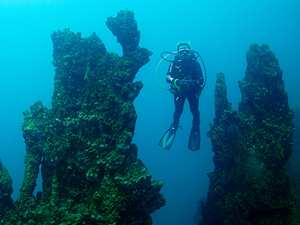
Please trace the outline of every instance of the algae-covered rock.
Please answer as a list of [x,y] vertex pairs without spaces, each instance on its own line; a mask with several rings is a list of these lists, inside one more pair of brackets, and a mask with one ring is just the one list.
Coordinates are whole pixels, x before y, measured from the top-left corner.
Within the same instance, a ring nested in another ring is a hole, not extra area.
[[9,197],[11,195],[13,191],[12,186],[12,180],[9,175],[7,170],[3,165],[0,159],[0,199],[3,199],[5,197]]
[[137,23],[135,19],[134,18],[134,14],[132,11],[124,10],[119,12],[116,18],[110,17],[108,18],[106,23],[108,28],[112,31],[113,35],[117,36],[117,40],[121,45],[123,49],[123,53],[125,54],[130,51],[134,51],[137,47],[139,43],[140,37],[140,32],[137,27]]
[[218,75],[215,92],[216,117],[208,133],[213,145],[215,170],[209,174],[210,182],[209,190],[206,201],[202,203],[203,220],[199,224],[221,224],[250,224],[295,224],[296,197],[292,189],[289,175],[285,166],[292,153],[292,140],[294,128],[293,121],[293,111],[289,108],[287,94],[284,89],[284,84],[282,80],[282,73],[278,61],[267,45],[259,46],[255,44],[250,46],[247,56],[248,64],[245,77],[239,84],[242,94],[242,100],[239,104],[239,111],[233,110],[227,100],[225,82],[222,75]]
[[11,209],[13,201],[10,195],[11,195],[13,191],[12,184],[12,180],[8,173],[7,169],[4,167],[0,159],[0,224],[2,224],[4,220],[3,216]]
[[[15,203],[16,209],[13,214],[14,222],[8,220],[6,224],[135,224],[152,224],[151,213],[163,206],[166,202],[165,197],[159,193],[163,185],[161,181],[152,181],[152,175],[137,157],[137,146],[131,143],[134,132],[137,115],[133,103],[142,87],[142,82],[132,82],[138,70],[149,61],[150,51],[144,48],[137,47],[138,43],[135,37],[127,39],[122,48],[131,45],[129,53],[120,57],[116,54],[107,52],[103,43],[95,33],[87,38],[82,38],[80,33],[75,34],[68,29],[55,32],[51,35],[53,43],[53,63],[55,67],[54,90],[51,110],[44,107],[40,101],[24,112],[24,121],[22,128],[26,144],[26,154],[25,158],[26,168],[20,196]],[[139,35],[132,11],[121,11],[116,18],[109,18],[108,22],[115,19],[114,29],[122,31],[116,34],[119,40],[123,40],[123,35]],[[40,165],[43,179],[43,192],[33,196]],[[132,22],[132,26],[123,26]]]
[[293,140],[293,153],[288,163],[288,170],[290,173],[292,185],[293,189],[294,189],[297,196],[297,212],[296,210],[297,224],[299,224],[300,222],[300,110],[298,106],[295,111],[294,122],[295,126],[295,130]]
[[225,110],[226,111],[230,111],[231,109],[231,105],[228,101],[227,96],[227,88],[225,82],[225,75],[222,73],[218,73],[217,76],[215,91],[214,95],[215,99],[215,121],[213,122],[218,123],[221,118],[221,117]]

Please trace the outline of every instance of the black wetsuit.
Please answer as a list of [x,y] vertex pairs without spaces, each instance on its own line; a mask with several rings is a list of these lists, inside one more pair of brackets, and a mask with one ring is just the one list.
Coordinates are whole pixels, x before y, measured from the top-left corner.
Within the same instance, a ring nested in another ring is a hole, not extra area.
[[[174,94],[175,112],[173,116],[173,126],[178,129],[179,120],[181,115],[183,111],[185,99],[188,99],[190,107],[190,110],[193,115],[193,125],[200,126],[200,113],[198,109],[199,103],[199,97],[201,93],[201,86],[203,83],[203,76],[202,71],[200,65],[195,58],[189,59],[190,60],[180,61],[176,56],[175,59],[170,65],[167,74],[174,78],[173,83],[167,78],[167,82],[172,84],[171,90]],[[178,89],[174,84],[174,82],[177,78],[180,82],[176,82],[177,86],[181,82],[180,88]]]

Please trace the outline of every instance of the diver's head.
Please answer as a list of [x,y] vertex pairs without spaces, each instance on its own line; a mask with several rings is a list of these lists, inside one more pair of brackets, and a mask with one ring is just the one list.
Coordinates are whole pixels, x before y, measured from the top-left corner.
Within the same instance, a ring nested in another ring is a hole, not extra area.
[[180,60],[183,60],[191,58],[192,54],[191,46],[190,42],[181,42],[177,44],[177,55]]

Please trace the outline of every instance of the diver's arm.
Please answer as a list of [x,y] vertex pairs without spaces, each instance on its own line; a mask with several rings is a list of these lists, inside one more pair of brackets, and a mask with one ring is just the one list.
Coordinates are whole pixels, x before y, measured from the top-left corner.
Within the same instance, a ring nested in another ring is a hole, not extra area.
[[195,73],[200,86],[203,85],[204,81],[201,67],[199,63],[197,62],[196,61],[196,66]]
[[174,75],[174,63],[172,63],[174,62],[170,63],[168,71],[166,77],[166,82],[173,84],[175,80],[173,73]]

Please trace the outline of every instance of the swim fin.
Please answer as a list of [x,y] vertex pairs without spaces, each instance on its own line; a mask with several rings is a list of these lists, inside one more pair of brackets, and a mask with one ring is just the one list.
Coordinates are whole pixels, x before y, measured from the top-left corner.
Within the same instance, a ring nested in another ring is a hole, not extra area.
[[172,145],[176,135],[176,131],[175,127],[171,125],[171,126],[166,132],[161,139],[159,143],[159,144],[162,148],[170,150],[170,149]]
[[190,135],[188,148],[193,151],[199,150],[200,148],[200,129],[198,125],[193,125]]

